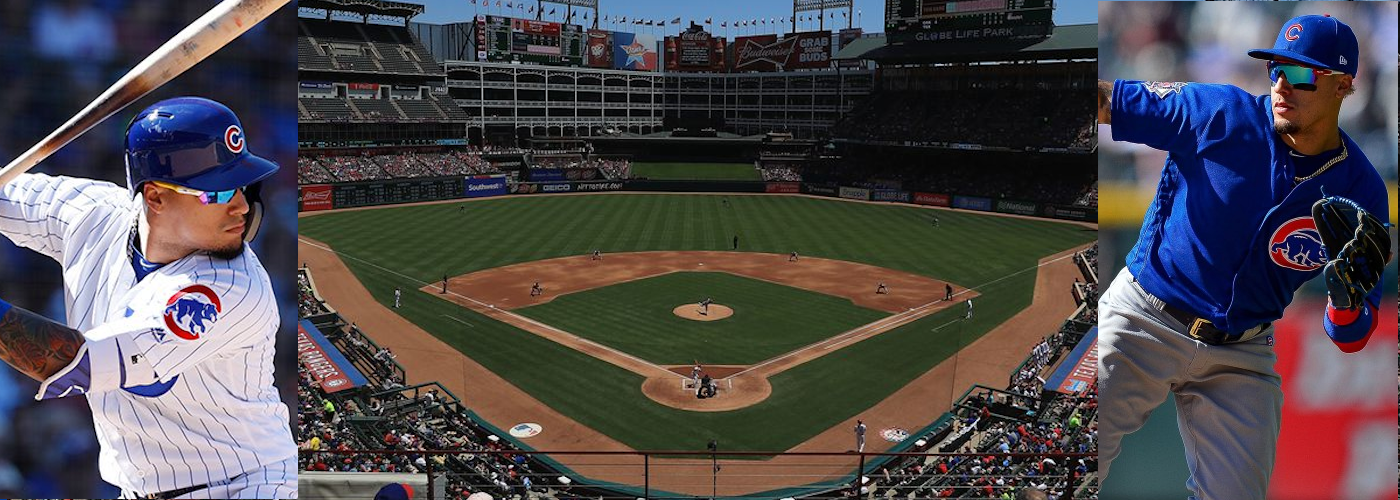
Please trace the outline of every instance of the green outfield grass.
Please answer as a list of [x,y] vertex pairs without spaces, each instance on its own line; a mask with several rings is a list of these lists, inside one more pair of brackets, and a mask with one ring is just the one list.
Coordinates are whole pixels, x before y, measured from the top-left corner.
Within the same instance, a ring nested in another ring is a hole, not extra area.
[[751,164],[709,163],[648,163],[632,163],[632,171],[634,176],[647,178],[653,180],[705,180],[728,181],[763,181],[762,177],[758,170]]
[[[711,272],[681,272],[564,295],[544,304],[514,311],[521,314],[660,365],[717,364],[753,364],[811,344],[889,315],[884,312],[858,307],[846,299],[723,273]],[[675,316],[672,311],[677,306],[685,305],[698,308],[697,302],[707,297],[735,310],[734,316],[719,321],[701,322]]]
[[[714,195],[624,194],[620,195],[519,197],[336,213],[299,219],[301,233],[332,245],[379,302],[392,306],[394,286],[410,290],[443,277],[522,262],[586,253],[595,248],[608,252],[664,250],[729,250],[732,236],[740,236],[740,250],[783,254],[795,250],[809,256],[862,262],[978,287],[977,317],[969,322],[955,321],[963,312],[956,307],[836,351],[773,377],[773,395],[759,404],[735,411],[709,413],[681,411],[654,403],[640,392],[640,376],[537,336],[494,321],[429,294],[406,293],[397,312],[553,408],[636,449],[700,449],[714,437],[728,450],[785,450],[870,407],[1030,304],[1038,258],[1094,240],[1098,232],[1075,225],[950,211],[937,211],[941,226],[932,228],[929,210],[905,206],[854,203],[794,196],[728,196],[729,204]],[[928,401],[930,422],[949,407],[949,401]],[[866,419],[874,430],[882,423]]]

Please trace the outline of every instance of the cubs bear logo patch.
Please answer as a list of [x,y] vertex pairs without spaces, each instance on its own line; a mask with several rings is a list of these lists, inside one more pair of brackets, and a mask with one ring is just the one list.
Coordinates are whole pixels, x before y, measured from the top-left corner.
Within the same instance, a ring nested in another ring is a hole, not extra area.
[[1278,266],[1299,271],[1312,271],[1321,267],[1327,262],[1320,235],[1311,217],[1298,217],[1285,222],[1272,234],[1268,249],[1272,261]]
[[207,286],[197,284],[184,287],[170,298],[164,311],[164,319],[167,329],[178,337],[187,340],[196,340],[216,321],[221,310],[221,303],[216,293]]
[[1179,93],[1181,89],[1186,86],[1186,82],[1142,82],[1144,87],[1155,94],[1160,98],[1164,98],[1173,93]]

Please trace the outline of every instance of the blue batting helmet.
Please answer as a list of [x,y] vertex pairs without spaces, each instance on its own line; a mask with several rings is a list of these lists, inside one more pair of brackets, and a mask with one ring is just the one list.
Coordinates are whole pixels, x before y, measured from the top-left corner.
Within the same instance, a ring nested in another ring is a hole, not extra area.
[[128,186],[134,196],[147,181],[160,181],[202,191],[222,191],[248,186],[269,177],[277,171],[278,164],[252,154],[248,150],[243,127],[234,113],[219,102],[197,97],[179,97],[158,102],[137,115],[127,127],[125,149]]
[[179,97],[158,102],[140,113],[127,127],[125,143],[125,156],[128,186],[133,196],[149,181],[158,181],[202,191],[222,191],[243,188],[249,207],[244,239],[249,242],[256,236],[263,214],[258,183],[274,174],[279,169],[278,164],[249,153],[242,124],[232,111],[218,102],[198,97]]

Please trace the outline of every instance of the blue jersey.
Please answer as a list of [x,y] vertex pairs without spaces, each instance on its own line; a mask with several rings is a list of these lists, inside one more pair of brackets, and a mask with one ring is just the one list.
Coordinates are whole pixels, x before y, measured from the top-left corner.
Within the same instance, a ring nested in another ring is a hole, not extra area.
[[[1342,131],[1343,147],[1313,158],[1297,156],[1273,129],[1270,96],[1254,96],[1235,86],[1194,83],[1115,81],[1111,106],[1113,140],[1138,143],[1169,152],[1156,195],[1146,213],[1138,241],[1126,262],[1144,289],[1169,304],[1205,318],[1231,334],[1280,318],[1300,285],[1320,274],[1326,262],[1320,237],[1311,218],[1311,205],[1325,195],[1349,197],[1384,222],[1389,222],[1386,185],[1359,147]],[[1368,304],[1377,305],[1382,286],[1377,286],[1367,297]],[[1314,177],[1297,183],[1294,178],[1312,175],[1319,167],[1326,168]]]

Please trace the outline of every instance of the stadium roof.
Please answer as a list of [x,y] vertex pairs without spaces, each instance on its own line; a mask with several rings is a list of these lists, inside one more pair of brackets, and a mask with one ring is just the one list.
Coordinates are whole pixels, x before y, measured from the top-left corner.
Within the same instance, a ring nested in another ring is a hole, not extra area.
[[424,5],[396,2],[385,0],[301,0],[297,3],[299,8],[323,9],[329,11],[348,12],[361,15],[377,15],[407,18],[411,18],[424,12]]
[[914,44],[906,43],[890,44],[884,35],[860,38],[840,50],[834,59],[869,59],[884,63],[927,63],[988,61],[1014,59],[1050,59],[1097,58],[1098,24],[1081,24],[1083,25],[1055,26],[1049,38],[1035,43],[1015,42],[930,43]]

